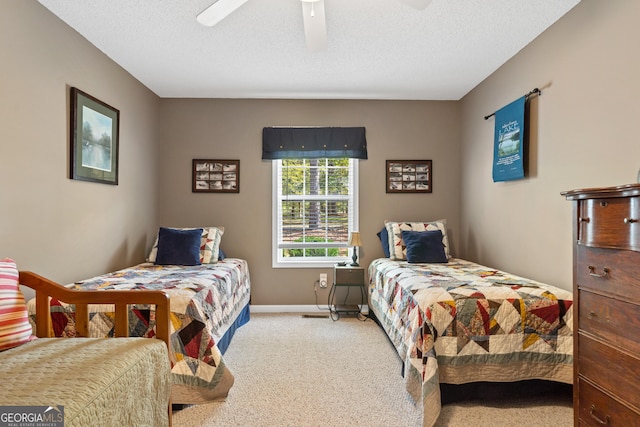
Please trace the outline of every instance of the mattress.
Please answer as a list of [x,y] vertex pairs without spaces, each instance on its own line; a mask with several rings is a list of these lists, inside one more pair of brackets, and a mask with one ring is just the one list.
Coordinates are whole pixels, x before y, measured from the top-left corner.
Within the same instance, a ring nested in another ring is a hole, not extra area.
[[405,366],[404,376],[407,390],[423,407],[425,427],[434,425],[440,412],[440,383],[459,384],[482,381],[507,382],[535,379],[551,380],[571,384],[573,380],[573,366],[572,293],[558,288],[467,261],[454,258],[444,264],[414,264],[382,258],[373,261],[369,267],[369,307],[389,337]]
[[[248,264],[244,259],[226,258],[216,263],[191,266],[157,265],[146,263],[71,284],[72,288],[86,290],[164,290],[170,297],[170,337],[171,347],[169,356],[172,364],[173,391],[172,396],[173,403],[191,404],[218,400],[226,397],[234,381],[232,374],[225,364],[217,343],[231,327],[238,326],[236,321],[239,317],[246,322],[249,317],[240,315],[245,313],[250,297],[250,280]],[[131,305],[129,316],[129,335],[133,337],[154,337],[155,314],[152,306]],[[54,335],[58,337],[75,337],[74,306],[52,299],[51,306]],[[113,336],[114,321],[112,305],[90,305],[89,333],[91,337],[104,337]],[[28,304],[33,317],[35,314],[35,304],[33,300]]]
[[94,425],[143,426],[169,426],[168,409],[171,387],[170,367],[165,343],[159,340],[134,338],[100,339],[83,338],[76,339],[41,338],[0,353],[0,381],[3,385],[0,389],[0,400],[3,406],[51,406],[55,412],[63,406],[64,425],[69,427]]

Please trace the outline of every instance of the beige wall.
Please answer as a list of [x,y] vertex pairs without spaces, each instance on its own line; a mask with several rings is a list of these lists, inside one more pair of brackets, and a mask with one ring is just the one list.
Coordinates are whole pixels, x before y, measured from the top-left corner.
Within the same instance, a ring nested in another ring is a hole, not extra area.
[[[636,97],[639,92],[640,58],[632,43],[640,38],[639,2],[585,0],[459,102],[399,101],[225,100],[159,99],[35,1],[7,0],[0,2],[0,45],[3,63],[0,81],[0,120],[2,132],[0,160],[0,256],[16,257],[21,268],[34,270],[65,283],[141,262],[159,225],[191,226],[210,224],[226,226],[223,247],[230,255],[250,260],[254,304],[314,304],[313,284],[319,269],[271,269],[271,164],[260,159],[262,127],[277,125],[366,126],[370,159],[361,162],[360,228],[363,235],[362,266],[382,254],[375,234],[385,219],[413,220],[447,218],[456,255],[567,288],[571,285],[571,206],[558,193],[575,188],[635,182],[640,151],[635,128],[640,109]],[[120,185],[112,186],[68,180],[68,86],[76,86],[121,110]],[[535,87],[541,87],[544,95],[532,101],[530,175],[527,179],[506,183],[491,182],[493,121],[482,118]],[[239,194],[191,194],[191,159],[198,157],[241,159],[241,190]],[[434,162],[434,194],[423,195],[391,195],[384,193],[384,160],[431,158]],[[319,293],[319,304],[326,301],[326,290]]]
[[[273,269],[271,257],[271,162],[261,160],[262,129],[266,126],[366,126],[369,159],[360,162],[360,227],[363,243],[360,265],[366,266],[373,258],[383,256],[376,234],[382,227],[384,220],[431,220],[446,217],[456,249],[459,212],[459,115],[458,102],[284,100],[219,100],[163,99],[161,110],[160,200],[160,224],[168,226],[193,226],[218,225],[226,227],[221,246],[228,255],[248,259],[250,267],[253,304],[282,305],[315,304],[313,285],[320,272],[331,274],[330,269]],[[240,194],[195,194],[191,192],[191,162],[193,158],[240,159]],[[434,189],[432,194],[385,194],[385,159],[433,159]],[[327,290],[319,290],[318,303],[326,304]]]
[[[640,146],[637,127],[640,114],[640,54],[635,45],[640,38],[640,2],[584,0],[576,7],[465,97],[461,102],[462,146],[462,216],[460,232],[461,252],[467,258],[569,289],[572,281],[571,205],[560,196],[561,191],[577,188],[618,185],[635,182],[640,162]],[[493,119],[486,121],[482,118],[535,87],[542,88],[542,96],[531,103],[531,175],[527,179],[505,183],[493,183],[491,174]]]
[[[0,51],[2,65],[0,72],[0,257],[14,257],[21,269],[30,269],[64,283],[85,278],[141,262],[157,225],[156,210],[156,176],[157,130],[159,98],[34,0],[2,0],[0,4]],[[69,180],[69,86],[74,86],[121,110],[119,186],[115,186]]]

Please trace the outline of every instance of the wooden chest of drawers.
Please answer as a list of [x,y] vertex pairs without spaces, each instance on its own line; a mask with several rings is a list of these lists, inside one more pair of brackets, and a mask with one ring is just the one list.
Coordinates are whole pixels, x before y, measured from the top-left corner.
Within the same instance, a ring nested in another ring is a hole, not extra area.
[[640,183],[616,187],[583,189],[564,192],[561,194],[573,202],[574,230],[574,406],[574,426],[640,426],[640,221]]

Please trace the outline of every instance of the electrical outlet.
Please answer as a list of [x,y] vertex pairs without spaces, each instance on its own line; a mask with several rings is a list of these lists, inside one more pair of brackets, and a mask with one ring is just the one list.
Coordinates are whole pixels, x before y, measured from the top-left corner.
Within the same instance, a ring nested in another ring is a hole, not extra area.
[[327,286],[327,274],[325,273],[321,273],[320,275],[319,284],[321,288],[326,288]]

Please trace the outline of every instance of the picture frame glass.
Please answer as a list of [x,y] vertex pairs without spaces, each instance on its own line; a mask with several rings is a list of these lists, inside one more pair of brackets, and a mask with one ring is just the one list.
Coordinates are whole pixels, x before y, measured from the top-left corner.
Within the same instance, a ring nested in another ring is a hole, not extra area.
[[432,160],[386,160],[386,193],[432,193]]
[[119,127],[119,111],[84,92],[76,88],[71,88],[71,138],[70,157],[71,169],[70,174],[72,179],[103,183],[114,185],[118,184]]
[[239,160],[196,159],[193,159],[192,170],[192,192],[217,193],[239,193]]

